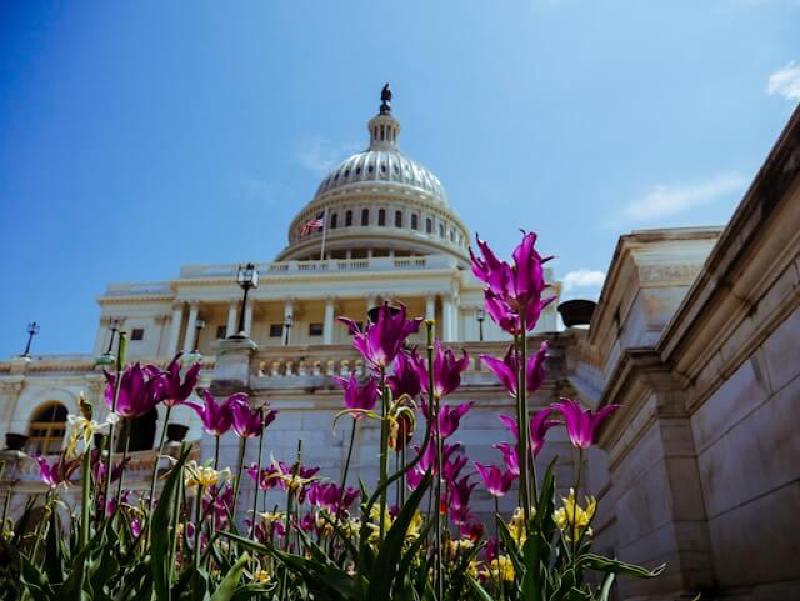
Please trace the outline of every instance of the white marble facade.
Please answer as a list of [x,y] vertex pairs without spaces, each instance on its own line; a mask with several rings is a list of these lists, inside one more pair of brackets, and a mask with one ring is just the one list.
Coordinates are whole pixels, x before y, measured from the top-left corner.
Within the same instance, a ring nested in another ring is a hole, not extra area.
[[[619,582],[617,599],[672,600],[704,592],[708,598],[760,601],[800,599],[800,435],[800,173],[800,112],[798,108],[726,227],[637,231],[620,238],[589,330],[559,330],[554,306],[544,316],[531,342],[547,338],[552,345],[547,382],[533,400],[538,407],[565,393],[594,408],[613,401],[623,405],[602,431],[600,445],[587,454],[587,490],[602,499],[594,527],[598,549],[626,560],[669,566],[661,579]],[[406,303],[411,314],[436,319],[437,336],[477,357],[480,353],[502,354],[509,339],[490,322],[477,323],[483,290],[467,266],[468,230],[453,211],[436,176],[398,151],[399,122],[386,110],[369,122],[370,146],[335,168],[289,226],[289,243],[274,262],[257,263],[261,281],[245,308],[245,328],[251,340],[243,343],[223,340],[239,323],[240,292],[234,281],[237,265],[185,265],[175,279],[166,282],[110,284],[99,300],[101,312],[94,349],[87,355],[19,357],[0,363],[0,432],[28,433],[37,408],[55,402],[76,413],[79,390],[98,406],[104,381],[93,360],[107,348],[110,319],[118,319],[126,331],[142,330],[130,344],[130,358],[166,364],[176,350],[199,350],[204,357],[201,384],[221,393],[243,388],[282,412],[268,433],[266,456],[290,460],[302,439],[304,461],[335,477],[342,465],[349,423],[330,429],[342,398],[329,376],[364,369],[336,315],[365,316],[367,309],[384,300]],[[506,437],[495,415],[511,412],[510,399],[475,359],[453,401],[475,401],[459,435],[472,459],[499,462],[491,444]],[[359,435],[352,476],[370,481],[376,473],[377,430],[366,423]],[[557,453],[565,461],[557,476],[567,484],[573,456],[562,434],[552,431],[542,461]],[[199,457],[211,455],[213,442],[203,435],[192,412],[182,409],[171,420],[190,425],[189,440],[199,440]],[[302,224],[322,214],[326,231],[301,236]],[[236,464],[237,442],[228,436],[222,446],[225,463]],[[36,491],[35,480],[27,467],[15,490]],[[490,511],[489,498],[477,493],[478,510]],[[281,326],[289,314],[294,320],[288,336]],[[206,322],[195,342],[197,319]],[[561,290],[550,272],[555,295]]]

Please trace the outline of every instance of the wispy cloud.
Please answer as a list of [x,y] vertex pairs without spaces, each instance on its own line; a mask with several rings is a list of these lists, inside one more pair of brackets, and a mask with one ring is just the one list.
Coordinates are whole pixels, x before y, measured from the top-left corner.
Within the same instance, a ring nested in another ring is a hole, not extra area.
[[605,278],[605,272],[597,270],[593,270],[582,268],[567,273],[563,279],[563,292],[565,296],[574,296],[577,291],[581,291],[583,297],[598,297]]
[[319,176],[326,175],[336,165],[359,148],[354,144],[334,144],[326,138],[321,136],[315,136],[303,139],[296,150],[296,157],[301,166]]
[[766,91],[770,95],[780,95],[789,100],[794,101],[800,101],[800,65],[796,65],[794,60],[783,67],[770,74]]
[[633,222],[651,222],[661,218],[670,217],[701,206],[713,203],[729,195],[742,192],[747,183],[747,178],[740,174],[733,172],[716,174],[706,179],[689,183],[663,184],[654,185],[637,198],[627,204],[622,213],[622,220],[628,223]]

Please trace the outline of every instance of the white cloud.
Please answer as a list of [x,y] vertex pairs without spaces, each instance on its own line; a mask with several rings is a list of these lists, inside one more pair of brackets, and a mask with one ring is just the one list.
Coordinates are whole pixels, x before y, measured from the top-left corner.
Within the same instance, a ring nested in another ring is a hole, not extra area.
[[601,288],[605,278],[605,272],[597,270],[582,269],[571,271],[566,274],[563,279],[564,291],[569,292],[577,288]]
[[337,145],[332,144],[328,139],[320,136],[314,136],[303,140],[299,145],[296,156],[301,166],[319,176],[325,175],[329,172],[340,162],[355,151],[357,147],[353,144]]
[[652,186],[640,197],[632,201],[624,208],[622,218],[628,222],[636,222],[649,221],[675,215],[700,206],[710,204],[726,196],[743,191],[748,179],[737,173],[721,173],[704,180],[682,184],[660,184]]
[[789,100],[796,101],[800,101],[800,65],[796,65],[794,60],[783,67],[770,74],[767,87],[767,93],[770,95],[780,95]]

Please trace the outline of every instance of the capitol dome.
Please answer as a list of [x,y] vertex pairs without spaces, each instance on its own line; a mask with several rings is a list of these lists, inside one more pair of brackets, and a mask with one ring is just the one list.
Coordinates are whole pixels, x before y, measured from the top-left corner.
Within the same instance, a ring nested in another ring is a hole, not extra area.
[[[357,259],[375,256],[413,256],[448,254],[466,260],[469,232],[461,220],[450,208],[444,188],[439,179],[426,167],[402,153],[397,144],[401,125],[391,113],[391,93],[386,85],[382,92],[379,113],[367,123],[370,140],[368,148],[345,159],[322,180],[313,198],[292,221],[289,228],[289,245],[278,255],[277,260],[319,260],[324,247],[325,259]],[[325,227],[320,230],[315,227],[323,222]]]

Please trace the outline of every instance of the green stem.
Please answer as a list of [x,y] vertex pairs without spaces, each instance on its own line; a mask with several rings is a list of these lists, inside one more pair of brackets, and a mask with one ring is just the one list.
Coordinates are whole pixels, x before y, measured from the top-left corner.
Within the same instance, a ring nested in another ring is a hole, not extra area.
[[387,502],[387,492],[384,486],[387,480],[388,442],[388,429],[386,419],[388,412],[388,406],[387,391],[385,383],[385,367],[381,365],[380,372],[381,416],[380,449],[380,471],[379,484],[382,488],[380,496],[379,533],[379,540],[382,542],[385,534],[385,517]]
[[[404,507],[406,499],[406,481],[404,477],[400,481],[400,506],[401,510]],[[406,442],[404,439],[401,443],[400,456],[400,461],[402,469],[405,471],[406,465]]]
[[[121,463],[120,475],[118,481],[116,495],[116,502],[115,511],[118,509],[122,492],[125,468],[125,463],[126,463],[129,450],[130,435],[131,429],[131,418],[126,418],[124,428],[124,438],[125,440],[123,450],[123,455]],[[111,476],[109,472],[109,478]]]
[[530,520],[529,478],[528,469],[529,459],[528,442],[528,411],[526,393],[527,333],[524,313],[520,313],[519,362],[518,369],[519,373],[518,396],[518,423],[519,435],[518,448],[520,472],[520,480],[521,498],[526,530]]
[[434,351],[433,321],[427,321],[427,347],[428,373],[428,394],[429,398],[431,427],[434,435],[436,470],[436,476],[434,494],[434,525],[435,533],[434,546],[435,568],[435,583],[436,597],[438,601],[443,601],[443,567],[442,542],[441,493],[443,448],[439,428],[440,398],[435,394]]
[[[263,426],[259,438],[259,443],[257,461],[257,465],[256,478],[254,487],[253,504],[253,512],[251,530],[251,540],[255,540],[257,506],[260,483],[263,447],[264,430]],[[263,407],[261,410],[261,418],[263,424]]]
[[84,453],[81,470],[82,486],[81,509],[80,538],[79,549],[85,548],[89,541],[91,515],[90,511],[91,507],[90,493],[91,485],[91,468],[90,464],[91,450],[87,444]]
[[576,522],[578,503],[578,493],[581,482],[582,470],[582,449],[578,448],[578,458],[576,480],[574,491],[573,518],[571,527],[572,531],[571,544],[573,573],[576,565],[577,535],[577,526]]
[[[212,497],[211,501],[210,520],[211,518],[209,539],[211,539],[216,531],[216,512],[214,506],[214,500]],[[220,450],[220,437],[218,434],[215,438],[214,472],[218,471],[219,456]],[[217,494],[219,494],[221,486],[221,482],[217,487]]]
[[351,462],[352,452],[354,445],[356,434],[358,421],[354,417],[350,435],[348,450],[345,463],[340,485],[340,492],[338,501],[336,507],[336,514],[334,518],[334,531],[331,546],[332,550],[338,535],[338,527],[342,510],[341,505],[342,505],[349,469]]
[[155,495],[155,490],[157,479],[159,466],[164,447],[166,435],[166,431],[172,408],[172,405],[167,405],[158,448],[158,453],[155,458],[151,480],[150,494],[149,499],[149,514],[148,521],[147,546],[150,545],[152,530],[152,517],[154,509]]
[[[127,344],[127,333],[123,331],[119,331],[115,370],[116,371],[114,392],[112,403],[111,412],[115,413],[116,411],[124,368],[124,364]],[[104,486],[103,505],[102,512],[105,520],[107,512],[106,509],[109,503],[111,476],[114,450],[113,445],[115,429],[115,423],[109,424],[109,434],[107,438],[107,447],[106,470]]]
[[501,555],[502,547],[499,536],[499,531],[498,520],[501,520],[499,509],[499,496],[493,495],[495,510],[495,540],[497,541],[498,569],[498,589],[501,595],[501,599],[505,600],[505,590],[504,579],[499,558]]
[[200,541],[201,521],[201,508],[203,493],[203,486],[198,483],[197,490],[197,494],[195,508],[195,520],[194,553],[194,567],[196,572],[199,571],[201,555]]
[[232,515],[236,515],[238,497],[242,473],[247,441],[247,437],[240,437],[240,444],[238,462],[238,469],[234,487],[234,491],[231,510]]
[[[177,533],[181,515],[182,500],[185,493],[184,467],[181,465],[181,474],[178,481],[178,485],[175,498],[175,504],[173,512],[173,518],[171,526],[172,530],[172,544],[170,549],[169,566],[169,580],[170,586],[174,579],[175,566],[177,551],[178,537]],[[184,441],[181,447],[181,456],[185,454],[186,444]]]

